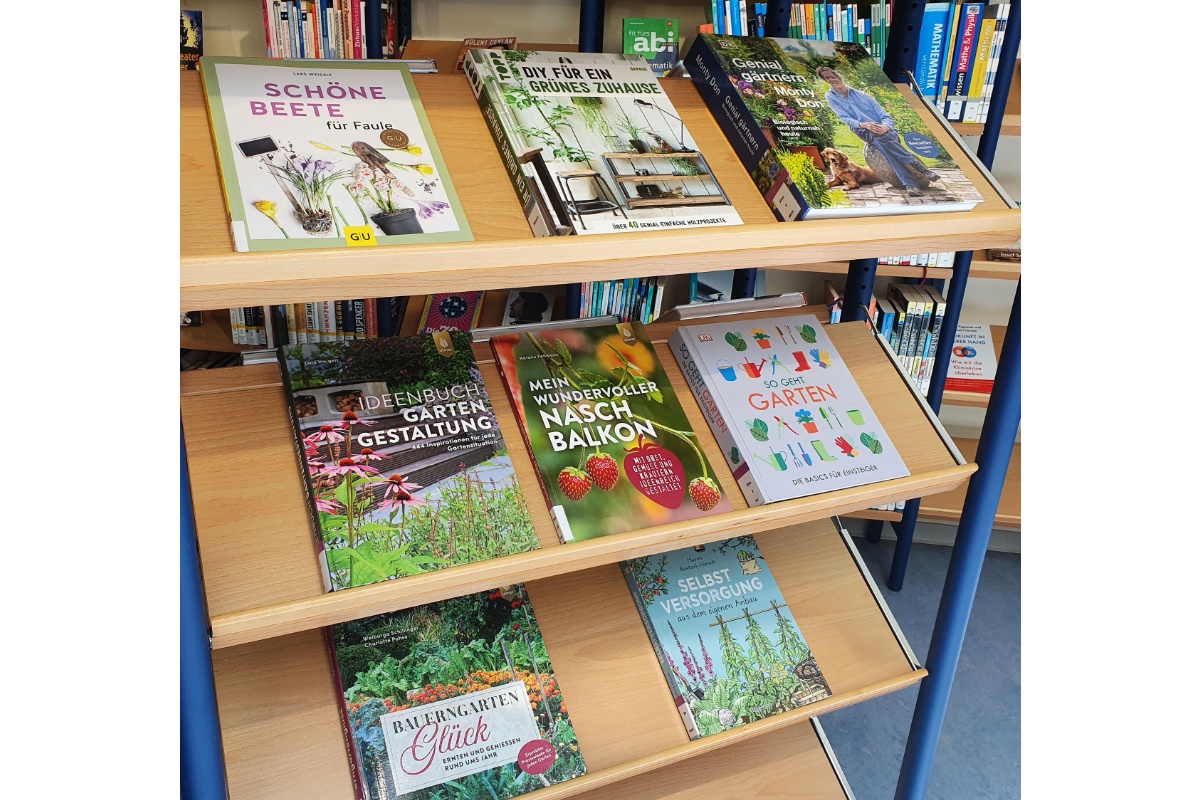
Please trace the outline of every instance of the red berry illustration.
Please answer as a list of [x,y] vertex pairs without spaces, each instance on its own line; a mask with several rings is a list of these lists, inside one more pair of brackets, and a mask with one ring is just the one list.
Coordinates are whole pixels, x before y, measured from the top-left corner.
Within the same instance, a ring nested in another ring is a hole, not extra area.
[[571,500],[577,501],[583,498],[592,488],[592,480],[582,471],[574,467],[567,467],[560,472],[558,478],[558,484],[561,491]]
[[688,493],[693,503],[702,511],[707,512],[716,506],[720,500],[720,491],[714,480],[708,477],[698,477],[689,483]]
[[612,490],[619,480],[619,470],[616,460],[609,454],[597,453],[589,457],[585,463],[585,470],[598,488],[604,491]]

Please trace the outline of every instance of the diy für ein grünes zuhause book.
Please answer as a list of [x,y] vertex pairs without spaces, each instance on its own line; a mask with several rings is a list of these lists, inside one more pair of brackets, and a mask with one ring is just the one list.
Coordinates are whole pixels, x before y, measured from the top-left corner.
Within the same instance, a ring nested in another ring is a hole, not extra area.
[[732,225],[742,223],[683,121],[644,58],[604,53],[471,49],[463,66],[507,173],[535,236],[605,233]]
[[914,109],[861,45],[847,42],[702,35],[692,44],[685,62],[699,92],[758,189],[779,220],[966,211],[983,201],[980,194]]
[[407,66],[397,61],[336,61],[274,60],[204,56],[199,60],[204,92],[235,249],[240,252],[460,241],[471,241],[472,235]]
[[540,545],[466,333],[457,331],[418,335],[280,347],[285,387],[289,394],[301,473],[307,491],[317,553],[327,590],[344,589],[535,549]]
[[690,738],[703,738],[829,697],[830,689],[753,536],[741,537],[620,562],[621,568]]
[[635,322],[492,336],[491,345],[560,539],[570,542],[719,514],[732,509],[642,325]]
[[367,800],[505,800],[582,776],[588,771],[547,647],[524,585],[516,584],[328,627],[327,636],[337,675],[343,723],[358,797]]

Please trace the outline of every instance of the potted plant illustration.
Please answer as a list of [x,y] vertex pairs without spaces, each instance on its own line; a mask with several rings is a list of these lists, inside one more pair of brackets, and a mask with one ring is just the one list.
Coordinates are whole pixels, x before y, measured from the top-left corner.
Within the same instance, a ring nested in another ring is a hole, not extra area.
[[644,131],[644,128],[638,124],[622,110],[621,117],[615,120],[615,127],[627,136],[629,144],[637,153],[644,153],[648,152],[648,146],[639,138]]
[[744,574],[748,575],[760,573],[761,569],[756,556],[748,551],[744,550],[739,550],[736,555],[740,565]]
[[796,418],[803,426],[806,432],[813,434],[818,433],[818,427],[809,411],[802,409],[795,412]]
[[752,337],[762,349],[769,349],[771,346],[769,335],[761,328],[754,328],[751,332]]
[[329,193],[336,183],[350,173],[345,169],[335,169],[335,163],[310,156],[302,158],[297,156],[292,146],[283,147],[284,157],[280,163],[272,162],[268,167],[295,191],[288,196],[293,202],[297,217],[303,230],[311,235],[325,235],[334,228],[333,215],[329,207]]
[[365,199],[370,200],[380,211],[369,217],[385,235],[396,235],[422,233],[423,229],[417,217],[417,209],[403,200],[401,196],[407,187],[390,173],[374,169],[361,162],[352,171],[353,182],[344,186],[366,219],[367,214],[360,202]]

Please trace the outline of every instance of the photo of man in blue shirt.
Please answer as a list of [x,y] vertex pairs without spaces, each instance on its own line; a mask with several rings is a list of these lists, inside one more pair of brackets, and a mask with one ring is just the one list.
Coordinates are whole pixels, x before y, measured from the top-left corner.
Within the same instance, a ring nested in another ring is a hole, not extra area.
[[940,176],[928,169],[901,141],[895,129],[895,121],[871,95],[846,85],[841,75],[831,67],[825,66],[816,69],[816,75],[831,87],[824,97],[831,109],[857,136],[874,149],[884,158],[902,184],[907,196],[918,197],[924,194],[917,178],[922,178],[926,183],[939,180]]

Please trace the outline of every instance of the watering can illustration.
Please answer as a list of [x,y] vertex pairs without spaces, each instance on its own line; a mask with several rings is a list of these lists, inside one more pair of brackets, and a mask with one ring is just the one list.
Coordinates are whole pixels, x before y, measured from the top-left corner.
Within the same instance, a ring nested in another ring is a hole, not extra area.
[[756,364],[752,363],[749,359],[744,357],[744,362],[735,365],[741,369],[751,378],[757,378],[761,377],[762,367],[767,363],[767,359],[762,359]]

